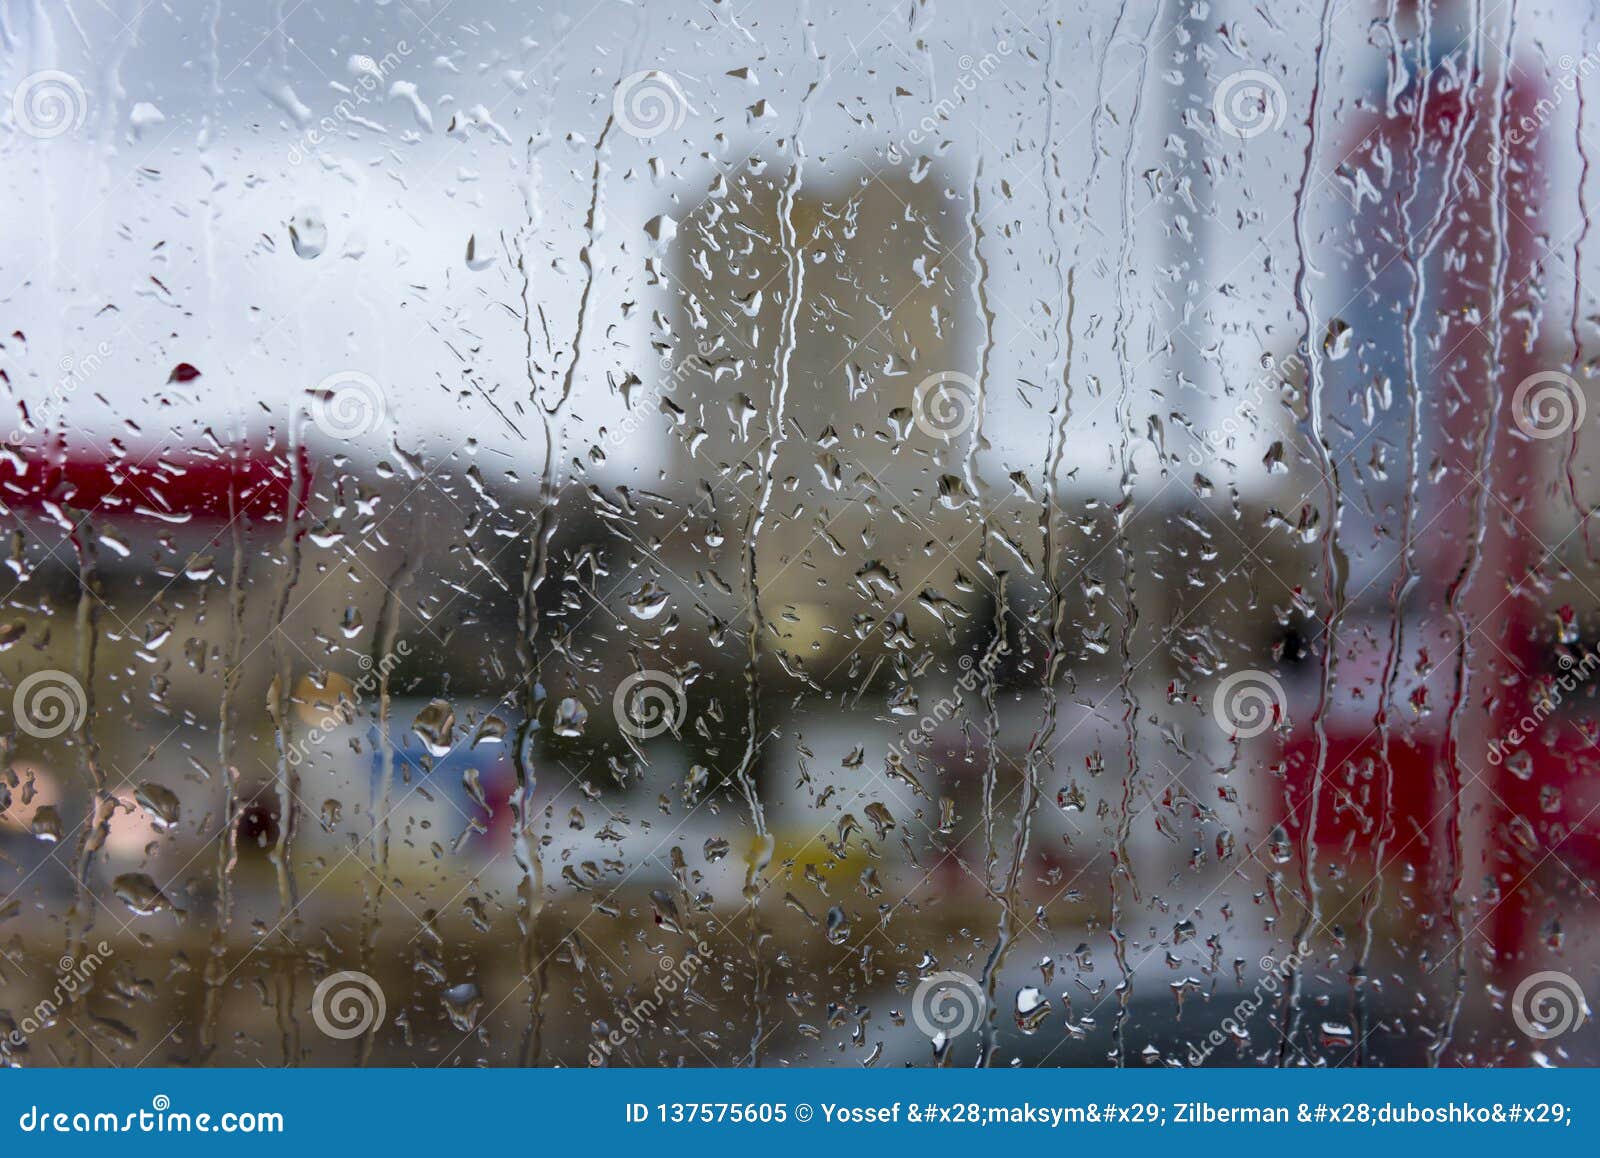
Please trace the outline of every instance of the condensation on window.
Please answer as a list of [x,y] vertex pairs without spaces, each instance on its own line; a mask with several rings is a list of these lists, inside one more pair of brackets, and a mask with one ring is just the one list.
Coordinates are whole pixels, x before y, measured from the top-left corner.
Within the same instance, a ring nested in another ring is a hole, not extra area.
[[1595,401],[1599,11],[1545,0],[1014,4],[401,0],[361,4],[33,5],[0,5],[0,182],[8,207],[0,297],[0,1054],[8,1065],[1119,1066],[1551,1065],[1600,1062],[1586,995],[1600,993],[1600,532]]

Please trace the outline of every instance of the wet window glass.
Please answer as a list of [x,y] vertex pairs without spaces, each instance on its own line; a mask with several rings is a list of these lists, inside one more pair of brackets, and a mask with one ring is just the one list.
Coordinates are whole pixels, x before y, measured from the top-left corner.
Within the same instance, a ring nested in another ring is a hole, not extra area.
[[1589,5],[1478,0],[1059,4],[446,2],[154,5],[129,1],[0,12],[0,182],[8,207],[0,296],[0,1056],[15,1066],[1322,1066],[1600,1063],[1586,996],[1600,993],[1600,518],[1595,396],[1600,17]]

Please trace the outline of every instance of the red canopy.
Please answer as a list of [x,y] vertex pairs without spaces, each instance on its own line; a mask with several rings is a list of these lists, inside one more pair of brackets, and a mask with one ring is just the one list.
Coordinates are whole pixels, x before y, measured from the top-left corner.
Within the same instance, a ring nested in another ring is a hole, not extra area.
[[91,447],[69,447],[63,439],[47,443],[24,445],[0,456],[0,509],[9,515],[67,507],[115,520],[149,520],[176,525],[227,520],[242,516],[269,521],[304,509],[311,479],[309,456],[300,447],[298,495],[287,446],[239,444],[225,447],[125,447],[119,444]]

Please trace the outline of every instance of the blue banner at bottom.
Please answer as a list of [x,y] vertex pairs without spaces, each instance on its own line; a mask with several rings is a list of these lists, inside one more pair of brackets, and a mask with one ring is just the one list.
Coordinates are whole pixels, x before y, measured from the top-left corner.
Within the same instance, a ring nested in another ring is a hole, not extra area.
[[1592,1146],[1600,1137],[1595,1070],[1328,1071],[842,1070],[74,1070],[15,1070],[0,1076],[0,1150],[11,1153],[95,1147],[185,1153],[220,1147],[232,1151],[314,1142],[322,1154],[330,1147],[481,1147],[501,1142],[600,1147],[727,1144],[762,1147],[763,1155],[817,1153],[816,1146],[910,1140],[972,1146],[1027,1139],[1044,1143],[1248,1140],[1292,1144],[1300,1154],[1348,1154],[1352,1145],[1389,1150],[1431,1141],[1552,1142]]

